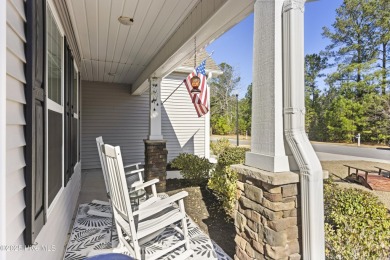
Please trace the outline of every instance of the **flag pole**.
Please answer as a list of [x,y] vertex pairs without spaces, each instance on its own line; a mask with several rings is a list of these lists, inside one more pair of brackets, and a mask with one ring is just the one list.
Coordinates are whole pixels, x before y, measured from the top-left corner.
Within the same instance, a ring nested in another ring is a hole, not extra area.
[[184,80],[180,83],[182,84],[179,84],[177,88],[161,103],[164,104],[177,90],[184,82]]

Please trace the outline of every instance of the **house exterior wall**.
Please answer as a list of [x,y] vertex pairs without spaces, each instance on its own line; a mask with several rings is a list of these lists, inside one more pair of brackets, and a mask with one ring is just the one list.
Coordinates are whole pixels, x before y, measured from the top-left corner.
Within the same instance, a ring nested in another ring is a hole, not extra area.
[[6,245],[23,244],[23,231],[25,227],[23,211],[25,208],[24,194],[23,193],[25,185],[24,172],[25,162],[24,155],[25,139],[23,129],[26,123],[24,113],[24,106],[26,102],[24,91],[26,81],[24,73],[24,66],[26,62],[24,48],[24,44],[26,40],[24,29],[25,18],[24,3],[22,0],[14,0],[10,1],[6,1],[7,8],[6,10],[7,14],[6,42],[7,46],[6,55],[6,70],[7,72],[6,79],[6,146]]
[[72,178],[63,189],[57,200],[51,209],[47,217],[47,222],[39,233],[36,239],[36,245],[33,250],[25,249],[25,244],[23,234],[25,227],[24,210],[26,206],[24,195],[25,181],[25,164],[24,150],[26,143],[24,128],[26,121],[24,111],[26,103],[25,93],[26,81],[24,67],[26,63],[25,46],[26,41],[25,28],[26,19],[23,0],[11,0],[6,2],[6,99],[6,173],[6,206],[4,210],[6,217],[6,242],[1,245],[13,246],[17,246],[17,250],[14,250],[5,252],[6,259],[10,259],[14,260],[21,259],[61,259],[64,252],[64,247],[79,193],[81,181],[81,163],[77,164]]
[[82,88],[82,106],[83,114],[81,118],[82,128],[82,149],[81,158],[83,162],[83,169],[95,169],[101,167],[96,144],[96,137],[102,136],[105,143],[121,147],[122,156],[125,164],[140,162],[144,163],[144,144],[143,139],[147,139],[149,128],[149,94],[147,92],[140,96],[131,96],[129,90],[129,85],[123,85],[97,82],[83,81]]
[[[161,99],[163,103],[166,100],[162,107],[162,133],[163,137],[167,142],[168,158],[168,162],[172,160],[180,154],[178,153],[191,153],[200,156],[205,156],[205,117],[198,117],[184,83],[175,91],[175,89],[184,81],[182,80],[189,75],[184,73],[172,73],[162,80],[161,94]],[[172,93],[173,93],[169,98],[167,97]]]
[[[137,162],[144,162],[144,144],[143,139],[147,139],[149,131],[149,93],[146,92],[139,96],[130,95],[128,85],[113,84],[98,82],[83,81],[82,88],[82,106],[83,114],[81,119],[82,129],[82,169],[94,169],[101,168],[96,145],[95,137],[102,136],[105,143],[120,145],[125,164]],[[185,86],[183,85],[162,105],[162,131],[163,139],[167,141],[168,162],[184,152],[191,153],[201,156],[205,156],[205,117],[198,118]],[[183,73],[172,73],[161,81],[161,96],[163,101],[171,94],[187,75]]]

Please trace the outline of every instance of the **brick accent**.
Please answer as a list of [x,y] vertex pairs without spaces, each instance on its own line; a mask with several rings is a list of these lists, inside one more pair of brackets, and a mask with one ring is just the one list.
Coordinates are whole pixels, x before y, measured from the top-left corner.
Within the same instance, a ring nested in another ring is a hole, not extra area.
[[[234,259],[267,259],[271,260],[282,259],[300,259],[300,245],[301,239],[299,213],[299,184],[293,176],[290,176],[289,181],[285,182],[281,181],[277,182],[277,177],[273,178],[273,183],[266,181],[271,178],[260,176],[253,176],[245,174],[248,170],[244,171],[240,171],[240,167],[234,167],[238,172],[238,186],[235,223],[236,229],[236,253]],[[279,173],[274,173],[276,177]]]
[[158,192],[166,192],[166,178],[167,174],[166,172],[167,160],[167,156],[168,152],[166,148],[166,140],[160,140],[156,141],[154,140],[144,140],[145,146],[145,181],[153,179],[158,178],[160,182],[156,186]]

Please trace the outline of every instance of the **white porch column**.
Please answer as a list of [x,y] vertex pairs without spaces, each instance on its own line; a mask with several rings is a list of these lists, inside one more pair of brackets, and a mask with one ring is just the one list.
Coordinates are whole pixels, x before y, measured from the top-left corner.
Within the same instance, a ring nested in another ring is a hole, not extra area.
[[282,108],[283,96],[283,89],[282,42],[282,13],[284,0],[256,0],[254,8],[254,42],[253,59],[252,120],[252,129],[251,152],[247,153],[245,163],[246,165],[272,172],[280,172],[289,171],[288,157],[286,155],[284,147],[283,128],[283,112]]
[[[210,112],[209,112],[204,116],[205,122],[205,129],[204,127],[205,134],[204,132],[205,140],[204,157],[208,159],[210,158]],[[210,108],[210,88],[208,83],[207,85],[208,90],[207,95],[207,99],[208,105]],[[208,81],[213,77],[213,73],[209,71],[207,79]]]
[[320,162],[312,146],[309,141],[305,131],[305,101],[304,90],[305,86],[304,79],[304,5],[306,0],[286,0],[283,9],[283,21],[284,85],[284,123],[286,139],[294,158],[298,165],[300,173],[301,215],[302,231],[302,239],[301,246],[303,259],[312,260],[317,260],[325,259],[324,217],[323,196],[323,174]]
[[149,128],[149,133],[148,140],[163,140],[162,132],[161,127],[161,105],[162,107],[161,100],[161,83],[162,79],[160,78],[153,77],[149,79],[150,87],[149,98],[150,96],[150,105]]

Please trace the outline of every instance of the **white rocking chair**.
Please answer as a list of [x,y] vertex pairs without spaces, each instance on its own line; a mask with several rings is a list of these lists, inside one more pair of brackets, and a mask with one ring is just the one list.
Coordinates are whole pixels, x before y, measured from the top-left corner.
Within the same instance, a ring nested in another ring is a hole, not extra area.
[[[155,184],[159,182],[157,178],[144,183],[143,180],[143,174],[144,170],[139,167],[140,163],[135,164],[127,165],[123,168],[130,169],[125,173],[128,190],[128,192],[135,192],[146,188],[151,186],[152,194],[153,196],[141,203],[140,208],[145,202],[145,206],[160,200],[160,199],[157,195]],[[102,148],[104,145],[103,138],[100,136],[96,138],[97,147],[103,174],[107,195],[108,200],[110,201],[110,189],[108,179],[107,166],[102,152]],[[99,211],[93,210],[89,210],[87,214],[91,215],[103,217],[113,217],[112,213],[104,213]],[[110,202],[95,200],[93,202],[98,204],[105,205],[111,205]]]
[[[126,178],[129,189],[132,189],[136,186],[143,183],[144,181],[143,177],[144,169],[140,167],[141,163],[134,163],[136,164],[132,164],[124,166]],[[105,163],[102,156],[102,151],[101,147],[104,145],[103,138],[100,136],[96,138],[96,140],[97,146],[102,169],[107,191],[108,193],[108,188],[106,178],[106,171],[107,171]],[[156,195],[156,193],[152,185],[152,189],[153,195]],[[157,184],[158,180],[159,179],[154,179],[153,181],[157,180]]]
[[[190,248],[190,246],[183,198],[189,194],[183,191],[170,197],[161,200],[156,203],[144,205],[137,210],[133,211],[131,204],[127,186],[123,164],[120,149],[120,147],[115,147],[105,144],[102,150],[107,169],[108,180],[112,207],[120,246],[125,246],[133,255],[137,259],[145,259],[145,250],[141,250],[142,246],[145,242],[150,241],[155,232],[171,225],[175,226],[174,230],[182,234],[182,240],[167,249],[161,250],[147,259],[150,260],[157,259],[170,252],[184,245],[185,250],[180,256],[174,259],[186,259],[194,253]],[[179,204],[179,207],[173,205],[177,200]],[[123,234],[127,236],[127,241]],[[180,223],[181,229],[177,223]]]

